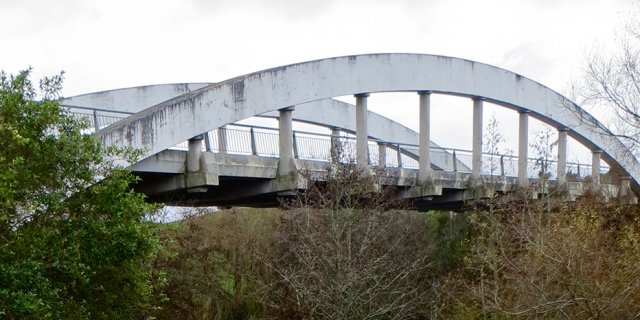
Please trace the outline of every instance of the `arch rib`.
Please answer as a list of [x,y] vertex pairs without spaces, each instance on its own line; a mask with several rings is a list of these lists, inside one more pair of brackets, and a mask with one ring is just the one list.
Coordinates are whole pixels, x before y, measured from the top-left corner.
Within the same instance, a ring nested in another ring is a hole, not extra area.
[[[429,55],[407,54],[374,54],[333,58],[290,65],[258,72],[204,87],[159,104],[99,132],[100,139],[107,145],[131,146],[144,149],[147,156],[160,152],[175,144],[212,129],[256,115],[286,107],[329,98],[360,93],[411,91],[428,91],[479,98],[516,110],[530,111],[533,117],[553,126],[570,128],[569,135],[593,150],[604,150],[603,159],[628,173],[633,180],[633,187],[637,192],[640,179],[640,164],[630,154],[623,144],[600,125],[585,125],[584,119],[596,123],[595,119],[560,94],[538,83],[506,70],[481,63],[455,58]],[[578,119],[570,109],[580,110],[583,119]]]

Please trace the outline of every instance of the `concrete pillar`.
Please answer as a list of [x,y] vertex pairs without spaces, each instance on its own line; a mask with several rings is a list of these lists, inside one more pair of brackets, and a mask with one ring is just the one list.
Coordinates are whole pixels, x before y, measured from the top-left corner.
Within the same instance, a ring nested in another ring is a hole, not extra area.
[[631,177],[629,176],[624,176],[620,178],[620,186],[619,193],[618,197],[621,198],[625,197],[632,196],[631,183]]
[[558,158],[557,169],[557,177],[556,181],[558,186],[563,185],[566,181],[566,171],[567,149],[567,134],[569,129],[565,128],[558,129],[558,153],[557,160]]
[[357,148],[356,157],[356,162],[357,166],[362,167],[366,167],[368,164],[368,144],[367,121],[367,99],[370,94],[364,93],[366,94],[359,94],[355,95],[356,99],[356,150]]
[[340,162],[340,156],[341,147],[339,138],[340,136],[340,129],[338,128],[332,128],[331,135],[331,147],[330,154],[332,163],[336,163],[336,164]]
[[420,101],[419,104],[419,122],[420,120],[419,129],[419,161],[418,184],[424,184],[432,179],[430,156],[430,92],[419,92]]
[[200,170],[200,160],[202,156],[202,142],[203,136],[198,136],[188,140],[187,164],[187,172],[196,172]]
[[472,155],[472,179],[480,179],[482,173],[481,169],[482,161],[482,148],[483,104],[483,100],[474,97],[473,102],[473,126]]
[[591,173],[593,183],[597,185],[601,184],[600,183],[600,166],[602,150],[596,150],[592,152],[592,175]]
[[518,185],[523,187],[528,186],[529,183],[527,175],[528,153],[528,123],[529,111],[519,111],[519,131],[518,154]]
[[281,176],[285,176],[290,174],[294,171],[293,154],[293,141],[292,118],[292,112],[294,111],[294,107],[279,109],[279,152],[278,175]]
[[387,150],[386,144],[382,143],[378,143],[378,156],[379,154],[378,161],[378,166],[381,170],[382,169],[386,168],[386,148]]
[[221,126],[223,127],[218,128],[217,132],[218,134],[218,153],[222,154],[226,154],[227,152],[227,133],[226,126]]

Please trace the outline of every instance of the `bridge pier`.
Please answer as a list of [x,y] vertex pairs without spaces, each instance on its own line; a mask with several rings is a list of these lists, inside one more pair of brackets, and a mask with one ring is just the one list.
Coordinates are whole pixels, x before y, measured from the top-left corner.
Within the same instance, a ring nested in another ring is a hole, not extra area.
[[473,98],[473,126],[472,155],[472,174],[471,176],[472,180],[479,181],[482,177],[481,164],[482,166],[482,148],[483,104],[483,100],[478,98]]
[[293,141],[292,118],[292,113],[296,108],[292,106],[293,107],[284,108],[279,110],[279,152],[278,175],[281,176],[287,176],[295,171],[295,167],[293,159]]
[[518,162],[518,186],[525,187],[529,185],[527,174],[528,147],[528,125],[529,111],[519,111],[519,123]]
[[368,158],[368,147],[367,118],[367,99],[370,95],[367,93],[364,93],[355,95],[356,101],[356,147],[357,151],[356,156],[356,165],[361,168],[365,168],[369,165]]
[[558,186],[564,185],[566,181],[566,170],[567,148],[567,135],[569,129],[565,128],[560,128],[562,129],[558,129],[558,155],[557,174],[556,181]]
[[419,104],[420,120],[419,137],[419,161],[418,184],[425,184],[432,180],[430,154],[430,98],[431,92],[419,92],[420,101]]

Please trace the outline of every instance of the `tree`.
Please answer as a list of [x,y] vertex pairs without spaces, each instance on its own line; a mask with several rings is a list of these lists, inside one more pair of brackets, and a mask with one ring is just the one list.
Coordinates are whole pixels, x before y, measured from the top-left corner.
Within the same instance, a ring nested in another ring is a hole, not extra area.
[[511,156],[513,152],[509,149],[501,150],[501,144],[505,141],[504,137],[499,130],[499,122],[496,118],[494,112],[485,129],[485,133],[483,139],[486,143],[483,146],[483,152],[489,155],[489,163],[483,163],[483,165],[488,166],[491,177],[497,174],[499,169],[501,176],[505,168],[505,155],[509,163],[506,165],[511,165]]
[[88,123],[73,118],[59,103],[63,74],[40,80],[41,98],[30,81],[30,69],[15,76],[0,72],[0,319],[125,319],[142,316],[142,311],[147,309],[152,287],[152,276],[150,264],[159,247],[154,225],[147,218],[155,211],[155,207],[144,202],[143,196],[133,192],[130,185],[137,180],[128,170],[115,166],[112,159],[123,156],[132,161],[137,152],[114,148],[104,149],[94,136],[81,134],[82,130],[88,128]]
[[[629,148],[633,155],[637,157],[640,153],[640,5],[636,5],[632,10],[626,23],[617,35],[617,49],[611,54],[605,53],[603,49],[595,47],[587,56],[586,61],[582,69],[582,78],[573,84],[572,93],[574,100],[581,105],[597,108],[597,112],[607,115],[606,120],[616,136]],[[583,113],[577,112],[578,116],[586,120],[585,125],[600,126]]]
[[529,145],[535,151],[535,169],[539,170],[538,174],[541,179],[548,179],[550,174],[549,172],[550,166],[552,161],[556,160],[557,156],[554,150],[558,145],[558,141],[555,137],[555,133],[550,126],[546,126],[542,129],[535,131],[535,140]]

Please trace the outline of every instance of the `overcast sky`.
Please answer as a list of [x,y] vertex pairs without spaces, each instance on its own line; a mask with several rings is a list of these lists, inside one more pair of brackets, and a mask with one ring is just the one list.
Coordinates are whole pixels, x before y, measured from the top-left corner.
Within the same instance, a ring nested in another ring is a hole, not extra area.
[[[614,33],[636,0],[528,0],[463,1],[447,0],[422,1],[418,0],[321,1],[305,0],[230,0],[226,1],[184,0],[122,1],[40,0],[0,0],[0,68],[12,74],[31,65],[35,79],[65,70],[65,96],[126,87],[165,83],[198,82],[216,82],[255,71],[298,62],[337,56],[387,52],[427,53],[464,58],[490,64],[513,71],[563,93],[571,77],[577,77],[583,56],[595,43],[612,49]],[[471,101],[467,99],[435,96],[432,103],[432,139],[441,145],[469,149],[471,145]],[[370,97],[370,109],[417,130],[418,97],[414,94],[377,94]],[[490,107],[485,108],[485,122],[495,111],[506,139],[505,147],[516,149],[517,119],[516,112]]]

